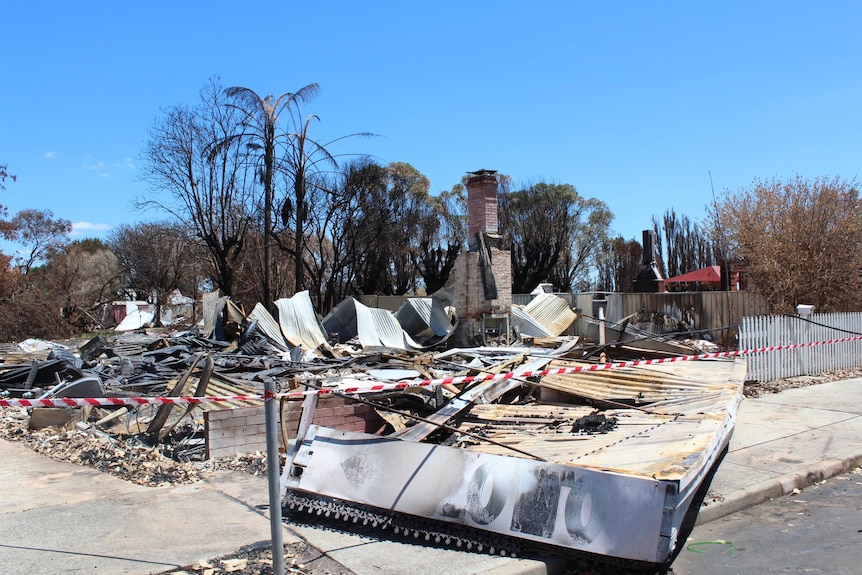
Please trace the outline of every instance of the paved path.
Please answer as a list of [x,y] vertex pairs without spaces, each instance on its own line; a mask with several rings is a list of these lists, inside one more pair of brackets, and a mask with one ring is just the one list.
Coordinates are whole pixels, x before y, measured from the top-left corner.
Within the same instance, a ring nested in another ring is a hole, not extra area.
[[[270,541],[269,520],[249,502],[267,502],[266,481],[232,472],[222,487],[206,483],[158,488],[139,486],[89,468],[53,460],[14,443],[0,439],[0,562],[6,575],[29,575],[55,573],[143,574],[156,573],[233,552],[245,545]],[[285,542],[297,541],[296,535],[286,530]],[[243,499],[233,496],[242,492]]]
[[720,466],[711,485],[711,492],[720,500],[701,509],[697,522],[701,524],[812,484],[817,481],[845,472],[862,464],[862,379],[856,378],[783,391],[754,399],[745,399],[741,405],[735,432],[731,440],[729,452]]

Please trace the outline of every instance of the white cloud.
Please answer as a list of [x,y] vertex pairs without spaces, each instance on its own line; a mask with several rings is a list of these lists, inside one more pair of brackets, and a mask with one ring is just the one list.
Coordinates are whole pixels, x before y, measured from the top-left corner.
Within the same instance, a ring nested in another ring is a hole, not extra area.
[[112,226],[108,224],[104,224],[87,222],[76,222],[72,224],[72,231],[70,235],[81,235],[87,232],[103,232],[112,229]]
[[42,157],[46,159],[53,159],[56,157],[56,153],[52,151],[48,151],[43,154]]
[[106,163],[99,161],[95,162],[83,163],[82,167],[87,170],[104,170],[106,167]]
[[83,169],[91,171],[97,171],[99,176],[103,178],[108,178],[111,170],[135,170],[134,160],[130,157],[125,157],[121,160],[108,162],[96,160],[89,154],[84,157],[85,161],[81,165]]
[[135,166],[133,162],[133,158],[127,157],[121,161],[113,163],[113,167],[117,168],[134,170]]

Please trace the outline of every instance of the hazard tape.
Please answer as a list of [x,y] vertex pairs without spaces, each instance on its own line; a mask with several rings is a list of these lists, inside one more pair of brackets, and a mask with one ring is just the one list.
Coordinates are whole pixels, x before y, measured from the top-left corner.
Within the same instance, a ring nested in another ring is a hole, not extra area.
[[127,406],[217,403],[261,401],[271,397],[275,397],[275,394],[266,394],[262,395],[212,396],[190,397],[116,397],[94,398],[61,398],[39,399],[0,399],[0,406],[19,407],[70,407],[93,406]]
[[368,383],[362,382],[349,386],[293,390],[277,394],[267,393],[260,395],[214,396],[190,397],[131,397],[85,398],[18,399],[0,399],[0,406],[13,407],[58,407],[163,405],[260,401],[278,398],[296,399],[311,395],[350,395],[400,390],[415,387],[435,387],[452,384],[466,384],[570,374],[698,360],[725,358],[835,344],[862,340],[862,335],[824,341],[763,347],[754,349],[720,352],[652,359],[538,370],[531,370],[471,376],[456,376],[436,379],[406,380],[390,383]]

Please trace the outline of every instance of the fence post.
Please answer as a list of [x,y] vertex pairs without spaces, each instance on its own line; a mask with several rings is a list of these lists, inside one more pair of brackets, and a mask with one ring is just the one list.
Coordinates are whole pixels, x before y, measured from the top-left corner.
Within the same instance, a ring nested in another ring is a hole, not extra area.
[[[813,305],[800,304],[796,306],[797,313],[801,322],[803,322],[805,327],[803,331],[805,335],[804,342],[800,341],[799,343],[811,343],[810,336],[810,319],[814,309]],[[811,355],[811,347],[805,347],[802,354],[803,366],[802,366],[804,375],[811,375],[810,370],[810,364],[809,359]]]

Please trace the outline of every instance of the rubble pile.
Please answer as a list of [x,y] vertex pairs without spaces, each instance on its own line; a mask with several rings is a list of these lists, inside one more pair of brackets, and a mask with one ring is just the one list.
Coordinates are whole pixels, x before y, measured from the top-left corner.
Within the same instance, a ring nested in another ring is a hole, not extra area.
[[[261,397],[266,379],[275,382],[279,391],[302,385],[313,388],[372,382],[483,372],[498,362],[501,350],[487,350],[464,357],[453,353],[433,363],[431,351],[395,349],[378,346],[365,348],[357,338],[318,350],[313,354],[298,347],[282,351],[253,321],[245,321],[231,342],[204,337],[197,329],[175,332],[154,329],[63,343],[35,340],[0,346],[0,397],[30,399],[192,396]],[[0,437],[21,442],[55,459],[87,465],[145,486],[196,481],[200,470],[227,469],[258,475],[266,472],[265,456],[258,452],[205,461],[203,411],[263,405],[260,399],[166,405],[0,408]],[[390,431],[416,423],[409,415],[430,415],[459,390],[416,389],[376,394],[375,405]],[[513,352],[502,350],[503,357]]]
[[[229,556],[212,559],[202,559],[192,565],[186,566],[179,570],[164,571],[158,575],[218,575],[230,573],[237,575],[271,575],[273,571],[271,547],[258,545],[244,548]],[[352,572],[305,542],[299,542],[284,545],[284,562],[286,575],[354,575]]]
[[[96,337],[83,341],[60,343],[29,339],[16,345],[0,345],[0,397],[30,399],[147,397],[193,395],[252,396],[263,393],[263,378],[279,378],[319,366],[296,364],[269,343],[265,335],[246,329],[232,343],[203,337],[197,329],[178,332],[151,330]],[[200,464],[205,459],[203,411],[263,404],[259,401],[219,403],[129,406],[0,408],[0,437],[17,441],[55,459],[90,466],[129,481],[150,486],[195,482],[204,469],[231,469],[259,475],[265,471],[265,458],[258,453]]]
[[[266,381],[274,382],[278,391],[346,386],[513,371],[531,363],[540,368],[553,357],[577,360],[596,356],[595,349],[585,348],[578,337],[548,337],[561,332],[576,316],[562,303],[549,295],[538,301],[568,311],[563,322],[555,310],[552,326],[535,334],[544,336],[542,352],[531,337],[507,347],[476,347],[439,352],[454,329],[453,314],[436,300],[414,298],[396,314],[365,307],[351,299],[321,321],[316,316],[306,293],[278,302],[278,322],[260,304],[246,317],[227,298],[218,299],[202,325],[185,331],[141,330],[62,343],[34,340],[0,346],[0,397],[34,399],[194,396],[261,397]],[[12,408],[0,408],[0,436],[22,442],[52,458],[84,464],[143,485],[196,482],[202,469],[230,469],[258,475],[265,473],[265,457],[260,452],[207,460],[204,411],[262,406],[260,399],[188,404]],[[421,421],[472,386],[445,385],[431,388],[415,387],[355,397],[352,401],[370,404],[383,424],[376,433],[447,434],[441,426]],[[512,405],[532,403],[534,387],[517,384],[498,400]],[[541,325],[530,317],[528,305],[520,316],[523,331],[538,330]],[[475,441],[468,432],[449,439],[450,443]],[[638,342],[628,341],[624,352]]]
[[744,388],[744,396],[754,398],[773,393],[778,393],[785,390],[842,380],[862,377],[862,368],[857,368],[853,369],[842,369],[819,374],[780,379],[769,381],[746,381]]
[[160,486],[192,483],[200,480],[200,469],[193,464],[176,462],[164,456],[158,448],[152,448],[129,438],[124,441],[97,434],[92,430],[75,428],[67,430],[51,427],[38,430],[28,430],[29,415],[22,408],[0,408],[0,437],[25,444],[31,449],[59,461],[65,461],[91,467],[139,485],[150,486]]

